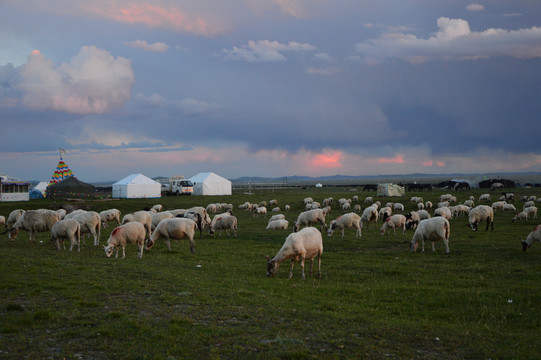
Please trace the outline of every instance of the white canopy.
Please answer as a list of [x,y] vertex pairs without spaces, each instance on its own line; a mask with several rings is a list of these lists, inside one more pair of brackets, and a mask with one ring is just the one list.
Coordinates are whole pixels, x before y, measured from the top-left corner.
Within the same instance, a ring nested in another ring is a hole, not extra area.
[[193,188],[194,190],[193,195],[232,195],[232,182],[214,173],[210,172],[205,173],[200,173],[190,178],[190,179],[194,185]]
[[113,198],[161,198],[161,185],[160,183],[141,174],[132,174],[113,184],[112,195]]

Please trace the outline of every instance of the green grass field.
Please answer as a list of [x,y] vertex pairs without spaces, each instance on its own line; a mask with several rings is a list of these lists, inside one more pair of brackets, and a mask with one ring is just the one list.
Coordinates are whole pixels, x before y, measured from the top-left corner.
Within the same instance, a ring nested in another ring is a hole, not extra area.
[[[331,196],[336,199],[358,195],[364,209],[364,198],[376,194],[350,191],[345,188],[326,187],[321,189],[262,191],[249,195],[241,193],[220,197],[177,197],[141,200],[89,201],[85,204],[95,211],[116,207],[124,214],[158,203],[169,209],[220,202],[232,203],[239,223],[238,237],[210,237],[206,231],[201,239],[196,235],[196,254],[190,254],[188,240],[173,241],[171,253],[161,240],[139,260],[135,245],[126,247],[126,259],[106,258],[102,248],[95,248],[89,238],[80,253],[55,250],[47,233],[39,233],[35,244],[29,243],[27,232],[22,231],[14,243],[3,234],[0,243],[0,312],[0,359],[360,359],[535,359],[541,356],[541,345],[538,339],[541,327],[541,243],[536,243],[525,253],[519,243],[539,222],[511,223],[512,213],[496,213],[494,231],[471,231],[464,216],[451,221],[450,254],[446,255],[442,243],[436,244],[435,254],[427,243],[425,253],[411,253],[407,243],[414,233],[379,235],[379,224],[363,230],[362,239],[356,239],[354,230],[348,229],[343,240],[337,232],[330,239],[325,233],[321,278],[309,276],[303,281],[297,263],[292,280],[288,279],[289,262],[282,264],[275,278],[267,278],[265,255],[275,255],[290,231],[265,231],[268,218],[255,218],[249,213],[236,210],[240,203],[277,199],[281,207],[290,203],[292,210],[285,214],[291,225],[301,210],[302,199],[311,195],[317,202]],[[0,215],[6,216],[15,208],[27,209],[61,205],[46,199],[28,202],[0,204]],[[389,201],[403,202],[407,212],[414,209],[410,196],[421,196],[436,203],[443,190],[423,193],[409,193],[403,198],[374,198],[384,204]],[[460,203],[473,194],[477,200],[482,191],[477,189],[466,193],[454,193]],[[516,195],[541,195],[536,189],[513,189]],[[105,244],[113,225],[102,231],[100,244]],[[343,212],[335,206],[326,223]],[[523,208],[517,198],[515,206]]]

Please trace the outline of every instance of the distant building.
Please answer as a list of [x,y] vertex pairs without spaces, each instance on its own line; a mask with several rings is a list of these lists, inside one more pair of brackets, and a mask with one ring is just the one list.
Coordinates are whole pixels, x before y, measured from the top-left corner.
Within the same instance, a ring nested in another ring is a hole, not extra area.
[[29,192],[30,182],[22,180],[0,173],[0,202],[21,201],[29,201]]

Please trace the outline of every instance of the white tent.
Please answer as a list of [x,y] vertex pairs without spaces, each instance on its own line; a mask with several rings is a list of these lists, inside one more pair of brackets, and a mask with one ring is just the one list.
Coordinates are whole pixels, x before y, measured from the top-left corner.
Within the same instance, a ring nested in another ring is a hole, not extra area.
[[214,173],[210,172],[205,173],[200,173],[190,178],[190,179],[194,185],[193,188],[194,190],[193,195],[232,195],[232,182]]
[[133,174],[113,184],[112,195],[113,198],[161,198],[161,184],[141,174]]
[[391,183],[386,183],[382,184],[378,184],[377,189],[377,196],[399,197],[404,196],[405,196],[405,188],[399,185]]
[[30,195],[30,199],[36,199],[45,198],[46,194],[45,194],[48,184],[47,182],[39,182],[34,188],[30,190],[29,195]]

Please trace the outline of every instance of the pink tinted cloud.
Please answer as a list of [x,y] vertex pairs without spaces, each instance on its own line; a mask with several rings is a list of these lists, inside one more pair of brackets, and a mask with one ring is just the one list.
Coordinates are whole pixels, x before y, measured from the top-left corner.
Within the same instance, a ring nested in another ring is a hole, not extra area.
[[338,168],[343,166],[341,162],[343,155],[342,151],[336,151],[332,152],[324,153],[320,154],[316,154],[310,162],[313,166],[321,168]]
[[166,6],[150,2],[142,3],[115,1],[104,7],[93,6],[89,5],[88,11],[117,21],[132,24],[143,24],[152,27],[166,28],[181,32],[186,32],[209,36],[224,32],[224,29],[214,21],[206,19],[201,16],[190,14],[174,5]]
[[396,163],[400,164],[404,163],[404,154],[398,154],[393,157],[386,157],[378,158],[377,161],[379,163]]

